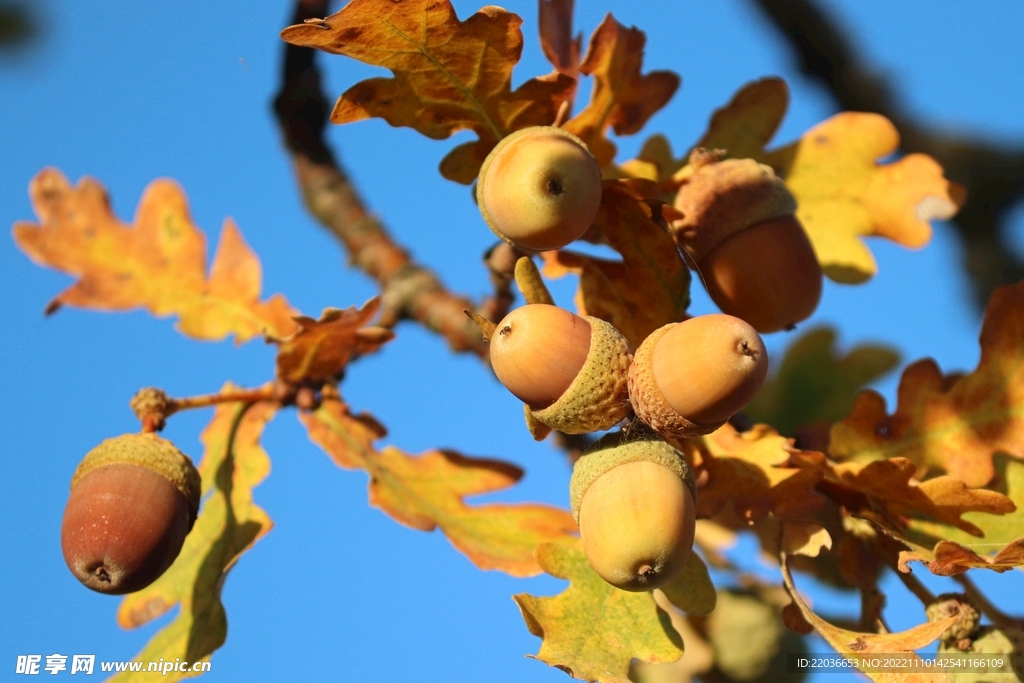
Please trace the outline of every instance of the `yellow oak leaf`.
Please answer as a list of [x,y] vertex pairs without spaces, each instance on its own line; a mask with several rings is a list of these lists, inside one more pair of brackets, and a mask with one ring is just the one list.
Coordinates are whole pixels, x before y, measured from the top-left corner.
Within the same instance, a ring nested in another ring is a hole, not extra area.
[[791,441],[766,425],[756,425],[751,430],[741,433],[727,423],[708,436],[684,441],[683,447],[699,479],[706,473],[707,479],[698,496],[698,516],[702,518],[718,518],[720,522],[744,525],[760,520],[770,514],[783,519],[793,519],[818,511],[825,501],[814,491],[823,474],[813,469],[789,466]]
[[[787,563],[783,557],[782,570],[785,587],[804,618],[840,655],[849,655],[848,659],[853,662],[872,654],[883,654],[894,659],[898,656],[909,665],[924,664],[914,651],[927,646],[960,617],[954,616],[933,622],[927,622],[902,632],[881,634],[853,632],[835,626],[818,617],[804,602],[795,588]],[[931,673],[903,673],[896,667],[878,666],[861,671],[875,683],[945,683],[947,674],[943,671]]]
[[338,54],[392,70],[393,78],[370,78],[354,85],[339,97],[330,118],[337,125],[379,116],[393,126],[408,126],[433,139],[445,139],[461,129],[477,132],[479,140],[456,147],[440,165],[443,176],[466,185],[473,182],[485,157],[501,138],[523,127],[552,124],[561,103],[572,96],[576,80],[560,73],[529,80],[513,91],[511,87],[512,67],[519,61],[523,46],[520,17],[496,6],[487,6],[463,22],[458,19],[450,0],[352,0],[339,12],[322,20],[288,27],[280,34],[286,42]]
[[378,451],[372,444],[385,432],[372,418],[351,415],[346,405],[337,400],[327,399],[317,412],[299,414],[312,440],[329,454],[339,466],[349,469],[364,469],[370,476],[370,502],[403,524],[426,532],[439,527],[454,546],[481,569],[496,569],[514,576],[534,576],[542,571],[532,553],[538,544],[572,537],[576,532],[576,526],[569,511],[545,505],[528,503],[493,503],[471,506],[463,501],[463,497],[488,493],[510,487],[523,476],[522,470],[511,464],[494,460],[470,458],[448,451],[433,450],[418,456],[411,456],[390,445]]
[[993,455],[1000,451],[1024,460],[1024,343],[1024,287],[1023,283],[1000,288],[991,297],[984,319],[980,337],[981,357],[977,368],[969,374],[944,377],[933,360],[923,360],[908,366],[901,379],[896,412],[888,416],[884,399],[872,390],[859,394],[849,417],[831,427],[830,453],[837,459],[864,461],[904,457],[919,465],[941,469],[972,487],[986,486],[994,475]]
[[627,683],[631,661],[668,663],[683,655],[683,643],[673,626],[669,614],[656,603],[650,592],[629,592],[614,588],[592,570],[578,542],[540,545],[536,551],[537,561],[547,574],[571,581],[566,591],[552,597],[538,597],[527,594],[513,596],[531,633],[543,639],[536,658],[567,673],[574,678],[603,683]]
[[923,247],[931,238],[930,220],[951,218],[965,200],[964,187],[946,180],[938,163],[924,154],[909,154],[892,163],[881,164],[877,161],[897,151],[900,138],[893,124],[878,114],[847,112],[839,114],[807,131],[799,140],[769,152],[764,149],[780,125],[789,100],[785,82],[774,77],[746,85],[724,108],[717,111],[698,147],[725,149],[734,158],[754,158],[773,167],[798,201],[797,215],[807,232],[827,276],[841,283],[865,282],[877,272],[877,264],[862,238],[880,235],[909,248]]
[[580,315],[591,315],[610,322],[624,335],[634,350],[653,331],[667,324],[684,319],[689,302],[690,274],[661,218],[659,205],[638,194],[632,181],[605,181],[601,205],[592,230],[601,232],[612,247],[622,255],[621,262],[602,259],[567,250],[543,252],[545,276],[554,277],[576,272],[580,277],[577,305]]
[[823,421],[831,423],[848,415],[852,407],[857,390],[889,372],[899,361],[899,354],[891,347],[871,344],[858,345],[842,356],[836,347],[836,331],[830,328],[819,327],[807,331],[787,348],[784,356],[757,394],[742,411],[754,422],[770,424],[783,434],[795,435],[797,428]]
[[183,190],[175,182],[164,179],[151,182],[139,203],[133,225],[126,225],[113,215],[106,191],[97,181],[85,177],[74,188],[60,171],[50,168],[39,173],[31,182],[29,194],[40,223],[16,222],[13,231],[15,242],[34,261],[77,277],[77,281],[49,303],[47,313],[53,313],[63,305],[112,311],[142,308],[159,317],[178,315],[178,330],[196,339],[219,340],[233,334],[239,343],[262,334],[286,336],[296,329],[294,312],[282,296],[275,295],[265,302],[259,301],[262,275],[259,261],[230,219],[225,222],[210,271],[206,276],[206,242],[203,233],[193,224]]
[[[124,628],[137,628],[164,614],[176,604],[180,604],[180,610],[173,620],[154,635],[135,659],[139,661],[204,661],[225,642],[227,631],[226,613],[220,599],[223,581],[240,556],[271,529],[272,523],[266,512],[254,503],[252,491],[270,472],[270,460],[259,443],[264,428],[278,410],[274,403],[258,403],[246,410],[236,404],[220,404],[201,438],[206,449],[198,468],[201,475],[204,501],[198,518],[174,564],[153,584],[124,598],[117,611],[117,623]],[[123,673],[112,679],[120,683],[151,680],[151,675],[144,673]],[[175,681],[185,676],[180,672],[171,672],[164,680]]]
[[365,326],[374,316],[379,308],[380,298],[375,296],[360,309],[352,307],[344,310],[329,308],[324,310],[319,320],[303,316],[295,317],[299,330],[285,339],[275,340],[279,346],[276,360],[277,376],[284,380],[295,383],[303,381],[320,383],[336,379],[353,355],[362,355],[375,351],[394,337],[394,333],[384,328]]
[[609,166],[614,158],[617,147],[605,137],[609,126],[619,135],[635,134],[645,125],[649,118],[668,102],[680,85],[680,77],[671,71],[656,71],[642,75],[643,53],[646,38],[641,30],[620,25],[609,13],[591,37],[587,52],[579,68],[580,72],[594,77],[591,102],[565,125],[566,130],[574,133],[586,142],[603,168]]

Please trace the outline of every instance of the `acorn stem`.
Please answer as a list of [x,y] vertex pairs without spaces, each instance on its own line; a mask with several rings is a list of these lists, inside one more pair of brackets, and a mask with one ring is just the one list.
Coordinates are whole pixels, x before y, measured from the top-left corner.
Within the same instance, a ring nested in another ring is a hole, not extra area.
[[484,340],[489,342],[493,336],[495,331],[496,325],[495,323],[480,315],[464,309],[464,313],[480,328]]
[[275,400],[274,387],[273,383],[269,383],[255,389],[226,389],[215,393],[179,398],[168,397],[162,390],[154,388],[145,388],[138,391],[130,401],[131,407],[142,424],[142,431],[149,433],[160,431],[163,427],[166,419],[175,413],[185,410],[208,407],[224,403],[238,402],[253,403],[266,400]]
[[554,301],[531,257],[523,256],[516,262],[515,271],[515,279],[518,286],[528,304],[543,304],[554,305]]

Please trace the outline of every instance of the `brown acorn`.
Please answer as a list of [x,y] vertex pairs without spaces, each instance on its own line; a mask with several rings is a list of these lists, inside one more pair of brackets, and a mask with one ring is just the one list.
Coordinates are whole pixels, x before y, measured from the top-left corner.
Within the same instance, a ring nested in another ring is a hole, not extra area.
[[814,313],[821,296],[823,273],[808,237],[795,215],[796,200],[770,167],[750,159],[733,159],[700,163],[700,155],[690,159],[697,169],[676,195],[675,206],[684,216],[671,227],[676,240],[695,262],[709,294],[722,311],[745,320],[762,334],[790,328]]
[[519,130],[503,138],[485,160],[480,171],[476,190],[477,202],[485,221],[495,234],[513,245],[529,250],[540,251],[561,248],[583,235],[593,222],[599,208],[602,194],[602,180],[600,168],[584,142],[574,135],[558,127],[538,126]]
[[490,360],[495,373],[501,383],[526,404],[527,418],[563,432],[573,434],[609,429],[630,414],[626,376],[632,357],[627,340],[610,324],[595,317],[582,317],[550,304],[528,304],[512,311],[497,325],[490,337]]
[[751,325],[736,317],[724,314],[711,314],[664,326],[649,335],[638,349],[629,372],[628,384],[631,402],[638,418],[665,437],[686,438],[712,432],[745,406],[762,385],[768,370],[767,352],[760,337]]
[[695,529],[697,489],[692,474],[681,454],[669,444],[648,434],[627,439],[620,433],[607,435],[594,444],[575,464],[570,486],[571,508],[579,526],[584,551],[592,567],[604,580],[620,589],[631,591],[646,591],[665,585],[684,567],[692,549]]
[[155,581],[174,562],[198,514],[201,485],[200,477],[190,460],[170,442],[150,433],[124,435],[106,440],[87,454],[74,473],[71,484],[71,492],[64,514],[61,533],[62,552],[69,569],[87,587],[102,593],[121,594],[137,591]]

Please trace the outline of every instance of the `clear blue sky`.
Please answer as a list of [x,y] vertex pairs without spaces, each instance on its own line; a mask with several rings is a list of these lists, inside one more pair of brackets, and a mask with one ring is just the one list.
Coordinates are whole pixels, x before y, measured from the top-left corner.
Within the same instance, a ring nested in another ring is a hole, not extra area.
[[[27,199],[27,183],[43,166],[57,166],[74,181],[87,174],[106,184],[118,215],[129,220],[144,187],[156,177],[173,177],[186,188],[195,219],[213,241],[225,217],[232,216],[263,261],[265,293],[282,292],[306,314],[361,303],[375,292],[365,277],[346,269],[339,247],[303,212],[270,110],[282,48],[277,36],[290,12],[288,3],[86,3],[44,1],[44,39],[22,56],[0,56],[0,225],[34,218]],[[565,674],[522,656],[538,649],[509,596],[514,593],[554,594],[562,583],[549,578],[522,580],[476,569],[440,535],[408,530],[366,504],[366,476],[338,470],[309,440],[288,410],[272,424],[264,440],[274,471],[255,496],[277,525],[231,572],[223,592],[229,620],[228,643],[214,658],[210,680],[565,681]],[[42,308],[70,279],[33,265],[5,237],[0,244],[0,542],[9,562],[0,595],[0,680],[11,678],[16,654],[93,653],[100,659],[130,659],[168,618],[134,632],[122,632],[113,621],[118,600],[92,593],[75,582],[61,559],[58,530],[71,474],[83,454],[104,438],[139,429],[126,401],[140,386],[157,385],[178,396],[214,391],[225,379],[252,386],[270,378],[274,351],[257,340],[242,347],[189,341],[146,313],[111,315],[68,309],[46,320]],[[1007,140],[1024,141],[1024,5],[1008,0],[985,2],[834,0],[829,2],[877,69],[891,77],[911,111],[929,122],[986,133]],[[357,410],[369,410],[391,429],[388,441],[412,453],[439,446],[514,461],[528,470],[524,483],[499,498],[566,504],[569,469],[550,444],[534,444],[521,424],[520,407],[474,359],[450,357],[441,341],[405,324],[385,351],[352,367],[342,391]],[[589,35],[607,10],[648,32],[647,69],[674,69],[684,77],[681,91],[647,129],[667,133],[678,150],[697,140],[711,112],[746,81],[777,73],[791,82],[793,105],[777,141],[786,142],[833,112],[820,92],[797,76],[783,47],[742,0],[638,2],[578,0],[576,27]],[[436,142],[373,120],[329,131],[368,203],[418,259],[435,267],[451,288],[478,297],[488,290],[480,255],[493,242],[463,187],[441,179],[435,166],[455,141]],[[970,308],[952,228],[938,223],[933,244],[919,253],[873,242],[881,274],[866,287],[828,287],[812,322],[838,325],[843,346],[874,339],[898,346],[908,361],[931,354],[944,369],[972,369],[977,359],[978,315]],[[526,46],[516,82],[549,71],[539,52],[534,3],[518,0],[507,7],[525,17]],[[198,434],[210,415],[204,411],[174,417],[165,434],[191,455],[199,456]],[[330,97],[376,70],[334,56],[323,60]],[[922,621],[920,606],[899,596],[887,612],[896,627]],[[1020,574],[990,578],[1022,610]],[[854,600],[811,591],[833,613],[854,609]],[[712,306],[697,288],[693,312],[710,312]],[[789,342],[785,334],[767,340],[775,355]],[[1018,245],[1024,248],[1023,210],[1015,227]],[[892,376],[878,386],[891,399],[896,383]],[[636,150],[639,138],[621,141],[623,155]],[[555,292],[568,307],[572,291],[562,285]],[[478,6],[455,0],[461,18]]]

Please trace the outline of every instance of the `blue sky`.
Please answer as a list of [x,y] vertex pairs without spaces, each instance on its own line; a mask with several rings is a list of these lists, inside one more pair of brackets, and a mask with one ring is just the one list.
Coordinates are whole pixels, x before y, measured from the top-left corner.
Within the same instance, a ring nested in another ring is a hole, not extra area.
[[[346,268],[344,254],[302,209],[268,104],[276,89],[282,46],[276,36],[291,12],[286,3],[148,3],[48,1],[44,38],[25,54],[0,59],[0,225],[34,218],[27,197],[28,182],[44,166],[57,166],[73,180],[90,175],[107,185],[116,213],[129,220],[144,187],[156,177],[174,177],[187,191],[195,219],[213,242],[225,217],[232,216],[263,261],[265,293],[282,292],[305,314],[362,303],[375,292],[367,278]],[[539,648],[509,597],[513,593],[553,594],[562,583],[549,578],[518,580],[475,568],[440,535],[411,531],[367,505],[364,474],[339,471],[307,438],[290,411],[271,425],[264,440],[274,471],[255,496],[277,525],[231,572],[223,592],[229,620],[228,643],[213,659],[212,680],[565,681],[565,674],[523,657]],[[172,322],[137,313],[112,315],[68,309],[47,320],[41,310],[70,278],[31,264],[8,239],[0,240],[0,520],[0,545],[15,564],[0,592],[0,679],[6,680],[17,654],[94,653],[101,659],[128,659],[167,621],[125,633],[112,620],[118,600],[86,591],[69,574],[60,556],[59,529],[70,476],[81,456],[102,439],[139,428],[126,403],[138,387],[156,385],[177,396],[211,392],[227,380],[252,387],[271,377],[274,350],[258,341],[242,346],[192,342],[175,333]],[[1023,6],[1010,0],[985,2],[834,0],[828,2],[877,69],[891,78],[911,112],[929,123],[980,132],[1008,141],[1024,141]],[[391,430],[387,441],[413,453],[437,446],[514,461],[528,470],[522,484],[499,498],[566,504],[569,469],[550,444],[534,444],[520,422],[520,407],[473,358],[450,356],[441,340],[403,324],[394,343],[351,368],[342,390],[355,409],[371,411]],[[788,79],[793,103],[777,140],[784,143],[833,113],[821,92],[796,74],[786,51],[745,1],[578,2],[576,26],[588,35],[607,12],[648,32],[647,69],[673,69],[683,76],[682,89],[646,130],[666,133],[678,150],[698,139],[710,114],[747,81],[775,73]],[[463,187],[441,179],[435,168],[446,151],[469,135],[439,142],[373,120],[331,130],[329,135],[368,203],[419,260],[436,268],[449,287],[478,298],[488,290],[480,256],[493,241]],[[972,368],[977,360],[978,313],[971,309],[953,229],[936,223],[934,243],[919,253],[872,241],[881,272],[870,284],[858,287],[827,285],[822,305],[810,322],[837,325],[844,348],[870,339],[896,345],[907,361],[931,355],[947,370]],[[526,49],[515,82],[549,71],[537,47],[535,3],[519,1],[505,5],[525,18]],[[322,59],[330,98],[376,70],[337,56]],[[165,434],[195,457],[207,410],[174,417]],[[910,626],[924,617],[896,586],[888,615],[895,626]],[[1015,572],[989,582],[1020,609],[1020,575]],[[832,612],[854,609],[854,600],[817,589],[810,592]],[[788,342],[786,335],[771,335],[768,349],[778,355]],[[714,310],[696,287],[693,313]],[[623,158],[640,146],[638,137],[619,141]],[[1018,246],[1024,249],[1024,210],[1014,229]],[[878,385],[891,400],[897,379],[891,376]],[[555,287],[560,303],[571,305],[571,287]],[[462,19],[478,7],[456,0]]]

